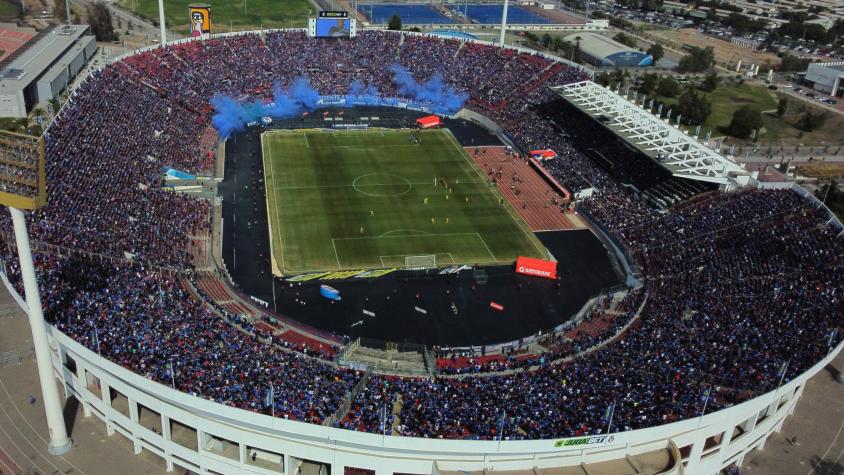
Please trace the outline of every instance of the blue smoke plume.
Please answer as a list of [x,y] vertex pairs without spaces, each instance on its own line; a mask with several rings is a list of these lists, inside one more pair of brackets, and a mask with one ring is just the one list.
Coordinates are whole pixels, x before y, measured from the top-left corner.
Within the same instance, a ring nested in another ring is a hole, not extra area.
[[[306,78],[299,77],[287,88],[283,88],[277,80],[273,86],[273,98],[270,103],[257,99],[241,102],[230,96],[220,94],[213,97],[211,103],[215,110],[211,122],[222,138],[227,138],[234,132],[243,130],[248,123],[261,121],[262,117],[283,118],[294,117],[316,109],[320,98],[318,91],[310,86]],[[395,84],[403,96],[438,113],[453,114],[462,107],[468,96],[445,84],[442,75],[436,75],[424,83],[416,82],[405,67],[395,64],[390,68]],[[375,86],[356,81],[349,86],[347,105],[377,105],[382,102]],[[331,106],[338,107],[338,103]]]
[[413,79],[407,69],[397,64],[393,64],[390,69],[393,74],[393,79],[401,94],[418,102],[425,104],[434,111],[447,114],[453,114],[460,109],[468,98],[467,94],[459,92],[453,87],[445,84],[442,75],[438,74],[434,75],[426,83],[420,83]]
[[376,86],[367,85],[356,79],[350,86],[348,93],[348,96],[353,104],[376,105],[380,103],[378,96],[379,96]]
[[294,117],[303,113],[312,111],[316,108],[320,97],[318,91],[311,87],[305,78],[299,78],[287,89],[282,88],[279,82],[275,82],[273,88],[273,101],[269,103],[257,100],[241,103],[229,96],[219,95],[212,98],[211,103],[216,110],[212,118],[212,123],[222,138],[227,138],[234,132],[243,130],[247,123],[261,120],[265,116],[276,118]]

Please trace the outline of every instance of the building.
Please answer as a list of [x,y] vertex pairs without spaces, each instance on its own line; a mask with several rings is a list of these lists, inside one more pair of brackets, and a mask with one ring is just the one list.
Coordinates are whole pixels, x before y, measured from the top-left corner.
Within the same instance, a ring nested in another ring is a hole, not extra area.
[[842,97],[844,94],[844,61],[837,62],[815,63],[810,64],[805,75],[805,81],[812,84],[813,88],[828,95]]
[[580,49],[586,60],[598,67],[604,66],[613,67],[626,67],[649,66],[653,64],[653,58],[648,54],[629,47],[600,34],[589,32],[582,32],[565,37],[566,42],[577,44],[579,39]]
[[97,48],[95,39],[87,25],[64,25],[45,29],[0,63],[0,117],[24,118],[38,104],[58,96],[93,57]]

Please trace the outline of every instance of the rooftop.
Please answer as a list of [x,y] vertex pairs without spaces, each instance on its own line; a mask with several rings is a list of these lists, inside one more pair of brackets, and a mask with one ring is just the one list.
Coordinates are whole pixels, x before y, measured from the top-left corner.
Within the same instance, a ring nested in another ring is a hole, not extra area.
[[23,47],[21,53],[9,63],[5,67],[0,74],[0,92],[9,92],[23,89],[50,66],[55,60],[88,31],[89,27],[85,25],[65,25],[53,29],[45,35],[40,35],[33,39],[31,43]]
[[631,48],[608,37],[594,32],[581,32],[569,35],[565,37],[565,41],[572,43],[577,43],[577,37],[581,38],[580,44],[581,50],[587,54],[596,58],[605,58],[614,54],[623,52],[638,51],[634,48]]

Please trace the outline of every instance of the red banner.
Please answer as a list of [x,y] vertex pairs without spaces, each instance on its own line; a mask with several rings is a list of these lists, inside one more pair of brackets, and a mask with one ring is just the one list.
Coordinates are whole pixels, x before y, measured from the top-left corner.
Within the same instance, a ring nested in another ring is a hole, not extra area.
[[438,116],[434,115],[423,117],[416,120],[416,124],[421,128],[429,128],[438,126],[442,125],[442,121]]
[[490,302],[490,307],[495,310],[499,311],[503,311],[504,309],[503,305],[493,301]]
[[557,264],[556,262],[537,259],[526,257],[519,257],[516,264],[516,272],[522,274],[546,278],[551,279],[555,279],[557,275],[556,270]]

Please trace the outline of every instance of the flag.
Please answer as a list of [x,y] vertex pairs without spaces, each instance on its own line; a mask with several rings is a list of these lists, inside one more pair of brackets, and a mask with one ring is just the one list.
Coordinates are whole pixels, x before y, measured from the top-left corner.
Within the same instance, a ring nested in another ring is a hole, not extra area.
[[265,393],[264,402],[264,407],[269,407],[273,405],[273,391],[271,386]]
[[788,362],[783,363],[780,368],[778,372],[778,377],[782,380],[785,376],[790,361],[786,361]]
[[329,115],[329,111],[325,111],[324,113],[323,111],[323,117],[325,117]]
[[503,433],[505,422],[506,416],[506,412],[502,412],[499,417],[497,432],[499,440],[501,440]]
[[700,402],[704,404],[707,402],[710,396],[711,391],[712,387],[710,386],[706,386],[708,387],[705,387],[700,397]]
[[343,116],[344,115],[344,111],[339,111],[338,114],[339,116]]
[[614,411],[615,402],[611,403],[613,404],[607,406],[605,410],[604,417],[604,419],[608,421]]

